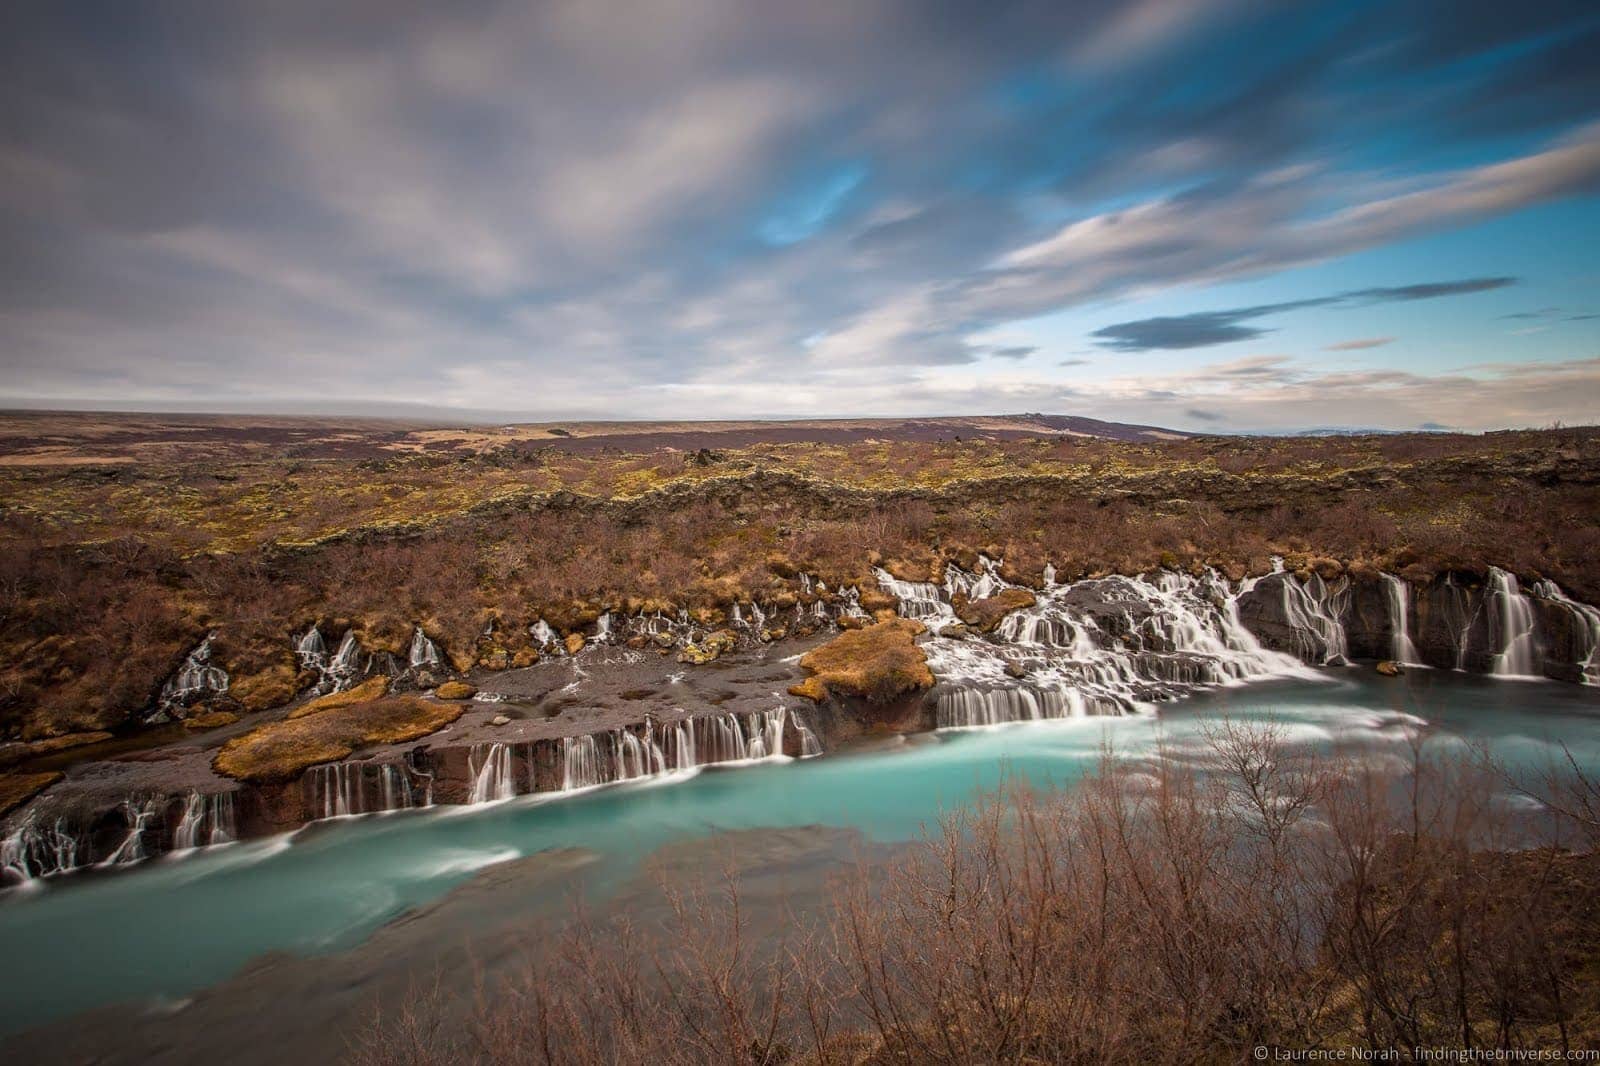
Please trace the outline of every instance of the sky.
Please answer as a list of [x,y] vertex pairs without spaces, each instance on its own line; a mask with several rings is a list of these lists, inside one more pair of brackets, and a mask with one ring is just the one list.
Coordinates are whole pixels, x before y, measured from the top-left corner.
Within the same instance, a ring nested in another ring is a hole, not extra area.
[[0,10],[0,406],[376,414],[536,420],[964,415],[1045,411],[1224,433],[1343,427],[1484,429],[1600,422],[1600,4],[1587,0],[982,2],[694,0],[536,2],[12,0]]

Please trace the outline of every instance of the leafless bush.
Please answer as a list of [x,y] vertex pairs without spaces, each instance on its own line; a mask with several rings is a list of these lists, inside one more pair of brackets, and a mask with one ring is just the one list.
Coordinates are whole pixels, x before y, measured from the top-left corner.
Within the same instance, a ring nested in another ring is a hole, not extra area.
[[[1402,768],[1292,750],[1278,727],[1223,723],[1196,764],[1166,753],[1145,762],[1106,757],[1096,773],[1062,793],[1012,786],[944,819],[939,831],[885,866],[857,868],[827,896],[827,930],[793,921],[786,935],[751,941],[736,876],[726,875],[713,890],[665,886],[670,916],[663,929],[640,929],[625,919],[576,922],[557,950],[532,959],[509,980],[479,989],[454,1037],[439,1020],[461,1005],[426,988],[390,1019],[378,1018],[356,1047],[358,1063],[829,1063],[1122,1062],[1226,1060],[1253,1046],[1579,1046],[1594,1034],[1600,994],[1587,967],[1600,940],[1592,888],[1595,858],[1545,847],[1517,850],[1498,771],[1477,757],[1439,757],[1416,745]],[[419,1046],[445,1048],[445,1057],[419,1057]],[[1563,787],[1595,791],[1580,774]]]

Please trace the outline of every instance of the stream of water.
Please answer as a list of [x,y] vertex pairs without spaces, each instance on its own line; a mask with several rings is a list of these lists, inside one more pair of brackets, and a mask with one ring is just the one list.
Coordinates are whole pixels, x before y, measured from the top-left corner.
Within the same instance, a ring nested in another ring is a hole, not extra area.
[[1511,766],[1536,769],[1570,750],[1581,765],[1600,768],[1600,690],[1545,682],[1513,683],[1421,669],[1391,680],[1353,669],[1330,669],[1303,677],[1209,690],[1150,714],[1061,720],[923,735],[882,747],[817,759],[706,769],[559,797],[542,796],[318,823],[292,836],[212,847],[114,872],[91,871],[55,878],[0,897],[0,941],[10,962],[0,974],[0,1033],[10,1033],[104,1003],[172,1001],[225,978],[264,952],[324,953],[346,950],[407,909],[430,902],[491,864],[557,847],[580,846],[598,854],[588,890],[604,893],[664,843],[729,830],[818,824],[855,827],[876,841],[913,839],[947,810],[1017,774],[1038,785],[1063,785],[1092,769],[1107,744],[1126,757],[1147,755],[1159,741],[1180,754],[1203,744],[1205,728],[1224,717],[1279,720],[1296,744],[1358,746],[1371,758],[1399,757],[1412,733],[1421,729],[1445,747],[1481,743]]

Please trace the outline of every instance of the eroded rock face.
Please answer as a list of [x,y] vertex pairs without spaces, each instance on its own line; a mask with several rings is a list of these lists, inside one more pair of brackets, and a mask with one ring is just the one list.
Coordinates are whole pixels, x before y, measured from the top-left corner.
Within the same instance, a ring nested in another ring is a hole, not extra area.
[[1595,660],[1600,637],[1600,612],[1566,598],[1554,585],[1541,581],[1526,592],[1511,575],[1492,569],[1488,575],[1464,571],[1445,572],[1426,584],[1414,584],[1374,571],[1356,572],[1329,584],[1314,574],[1270,573],[1239,597],[1240,619],[1265,647],[1286,651],[1312,664],[1339,661],[1340,652],[1351,657],[1482,673],[1536,675],[1569,682],[1594,681],[1600,672]]
[[1310,664],[1339,664],[1347,661],[1350,651],[1345,622],[1352,598],[1349,579],[1342,576],[1330,582],[1314,572],[1304,578],[1288,572],[1276,572],[1263,577],[1238,597],[1239,619],[1266,648],[1290,654]]

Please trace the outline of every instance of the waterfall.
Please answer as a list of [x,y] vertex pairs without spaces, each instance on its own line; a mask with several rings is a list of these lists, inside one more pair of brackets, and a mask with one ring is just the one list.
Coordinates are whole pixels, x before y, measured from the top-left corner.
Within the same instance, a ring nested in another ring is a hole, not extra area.
[[1600,610],[1593,606],[1569,598],[1552,580],[1540,580],[1533,588],[1534,594],[1564,606],[1573,616],[1582,643],[1575,649],[1574,660],[1579,666],[1584,684],[1600,684]]
[[800,758],[804,759],[822,755],[824,751],[820,742],[801,712],[795,711],[790,717],[799,738],[801,753]]
[[[1015,722],[1084,717],[1090,712],[1081,693],[1072,688],[1044,689],[1020,685],[1014,687],[990,689],[970,688],[954,688],[938,693],[936,701],[936,724],[941,729],[985,727]],[[1110,713],[1120,713],[1121,708],[1115,708]]]
[[[308,809],[316,820],[408,809],[414,806],[409,769],[403,764],[370,761],[328,763],[310,767],[304,775]],[[426,804],[431,804],[431,779]],[[374,806],[369,797],[379,801]]]
[[2,880],[14,883],[26,883],[39,878],[76,869],[82,861],[78,837],[69,832],[66,817],[59,817],[49,824],[41,825],[30,813],[0,843],[0,872],[6,876]]
[[570,791],[597,786],[605,782],[601,776],[598,748],[594,734],[572,737],[562,737],[563,774],[562,791]]
[[782,738],[787,709],[781,705],[773,711],[749,713],[746,717],[745,722],[748,739],[746,747],[747,757],[753,761],[782,755]]
[[417,625],[409,649],[408,664],[410,668],[429,667],[439,667],[442,663],[442,659],[437,647],[431,639],[427,637],[421,626]]
[[99,864],[105,866],[121,865],[140,861],[148,856],[145,835],[151,825],[164,810],[166,802],[165,797],[152,797],[141,801],[125,800],[122,805],[122,812],[128,826],[127,834],[114,850]]
[[[398,765],[386,763],[379,768],[380,788],[384,811],[407,809],[413,807],[413,799],[407,774]],[[431,786],[428,800],[431,804]]]
[[674,771],[690,770],[698,765],[696,748],[692,726],[689,722],[680,721],[667,728],[663,736],[663,747],[668,769]]
[[530,626],[530,633],[536,644],[541,650],[553,644],[557,643],[559,638],[551,626],[544,619],[539,619]]
[[618,730],[613,735],[613,747],[616,759],[614,780],[627,780],[652,776],[667,771],[667,758],[655,737],[655,726],[647,722],[645,733],[641,736],[626,730]]
[[473,804],[511,799],[516,795],[516,785],[512,770],[512,752],[510,746],[502,742],[474,745],[469,756],[469,772],[475,779],[468,802]]
[[922,621],[935,631],[945,624],[958,621],[940,586],[929,582],[917,582],[903,581],[893,577],[887,570],[876,568],[875,573],[881,587],[899,600],[899,613],[904,617]]
[[1392,635],[1390,659],[1403,665],[1417,665],[1421,661],[1410,635],[1409,616],[1410,585],[1393,575],[1381,572],[1380,577],[1384,586]]
[[234,792],[204,794],[192,789],[185,801],[185,808],[179,823],[174,830],[172,850],[179,851],[231,842],[237,838]]
[[1537,672],[1533,608],[1527,597],[1521,593],[1516,576],[1496,567],[1490,567],[1487,595],[1496,600],[1497,640],[1499,647],[1491,673],[1497,676],[1534,676]]
[[609,643],[612,635],[612,617],[610,611],[601,612],[596,622],[596,631],[592,640],[596,643]]
[[1296,654],[1303,661],[1332,665],[1348,664],[1348,642],[1342,618],[1349,599],[1349,582],[1344,576],[1331,586],[1318,574],[1312,573],[1304,584],[1288,576],[1277,582],[1282,593],[1284,616],[1296,631]]
[[[1135,713],[1151,701],[1179,697],[1197,686],[1231,684],[1250,678],[1308,672],[1295,657],[1264,648],[1241,620],[1238,600],[1253,584],[1234,588],[1212,570],[1198,576],[1164,570],[1150,578],[1108,577],[1054,585],[1035,591],[1035,605],[1010,612],[987,639],[934,638],[923,643],[931,668],[941,684],[934,697],[937,725],[947,729],[1093,714]],[[937,632],[937,620],[954,618],[949,602],[956,594],[990,596],[1008,587],[995,564],[984,559],[981,574],[971,575],[947,565],[944,585],[902,582],[879,570],[883,587],[900,598],[902,614],[927,621]],[[1303,616],[1314,619],[1325,639],[1317,647],[1344,654],[1343,629],[1336,619],[1348,587],[1330,588],[1316,579],[1308,593],[1295,583]]]
[[175,674],[165,683],[158,698],[157,707],[146,720],[159,723],[175,716],[186,705],[200,699],[225,694],[229,687],[229,675],[211,662],[211,646],[214,634],[208,636],[191,651]]
[[362,795],[358,770],[353,771],[355,764],[340,762],[313,766],[306,771],[305,780],[311,795],[308,807],[320,819],[344,817],[363,812]]
[[327,675],[335,690],[341,690],[350,686],[362,672],[361,663],[362,649],[354,630],[345,633],[336,652],[327,669]]
[[327,665],[327,648],[319,629],[314,623],[307,632],[299,638],[296,644],[296,655],[302,668],[321,670]]

